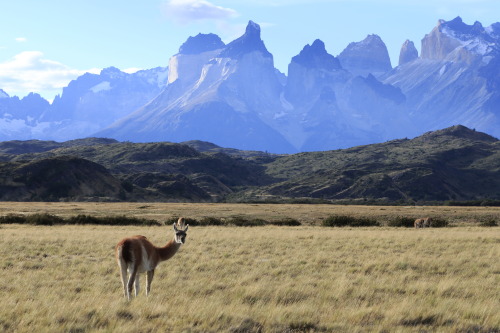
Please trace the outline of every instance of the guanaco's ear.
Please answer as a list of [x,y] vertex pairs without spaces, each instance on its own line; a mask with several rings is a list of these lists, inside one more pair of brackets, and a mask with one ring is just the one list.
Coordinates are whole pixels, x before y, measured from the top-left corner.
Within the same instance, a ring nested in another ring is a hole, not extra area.
[[178,230],[176,226],[176,223],[173,223],[173,228],[176,233]]
[[184,232],[187,232],[189,225],[190,224],[187,224],[184,230]]

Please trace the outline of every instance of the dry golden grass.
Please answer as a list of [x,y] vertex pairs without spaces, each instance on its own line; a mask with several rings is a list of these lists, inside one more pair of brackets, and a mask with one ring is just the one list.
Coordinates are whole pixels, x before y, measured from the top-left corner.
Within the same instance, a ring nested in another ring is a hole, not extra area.
[[382,224],[392,218],[399,216],[416,218],[428,216],[445,219],[452,225],[474,225],[480,222],[490,219],[500,222],[500,207],[459,207],[437,206],[369,206],[335,205],[287,204],[218,204],[202,203],[198,204],[186,203],[93,203],[73,202],[69,203],[53,202],[0,202],[0,216],[11,213],[20,214],[47,213],[67,217],[74,216],[78,214],[87,214],[95,216],[109,216],[124,215],[164,221],[171,217],[184,216],[194,218],[210,217],[225,218],[240,216],[270,220],[278,219],[287,217],[294,218],[307,225],[320,225],[322,220],[331,215],[348,215],[356,217],[372,217],[378,219]]
[[125,236],[143,234],[159,246],[172,238],[172,231],[166,227],[38,226],[0,225],[0,331],[15,332],[255,332],[313,332],[317,331],[336,332],[418,332],[425,331],[454,332],[498,332],[500,328],[500,228],[463,227],[439,229],[364,228],[278,227],[235,228],[231,227],[190,227],[186,243],[175,257],[159,266],[152,288],[152,295],[147,299],[142,289],[140,296],[129,303],[123,298],[117,265],[113,256],[114,245]]

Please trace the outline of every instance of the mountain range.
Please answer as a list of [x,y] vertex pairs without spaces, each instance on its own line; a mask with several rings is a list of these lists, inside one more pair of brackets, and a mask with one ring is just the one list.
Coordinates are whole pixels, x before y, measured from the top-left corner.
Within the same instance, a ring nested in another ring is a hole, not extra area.
[[451,201],[483,201],[500,200],[500,141],[492,136],[461,126],[454,126],[445,129],[426,133],[413,139],[398,139],[382,143],[337,150],[278,155],[255,151],[246,151],[224,148],[208,142],[192,141],[181,143],[160,142],[150,143],[119,142],[111,139],[88,138],[63,142],[33,140],[0,142],[0,200],[9,201],[146,201],[205,202],[304,202],[421,204]]
[[274,67],[273,58],[261,37],[260,25],[250,21],[243,35],[226,45],[216,34],[200,34],[189,38],[169,60],[168,66],[128,74],[111,67],[98,74],[86,74],[73,81],[50,103],[34,93],[20,99],[0,90],[0,140],[20,140],[37,139],[61,141],[92,136],[106,137],[130,142],[180,142],[194,140],[212,142],[219,146],[276,153],[294,153],[304,151],[324,151],[411,137],[459,124],[500,138],[500,22],[484,28],[478,21],[469,26],[458,17],[450,21],[441,20],[422,40],[420,56],[413,42],[407,41],[402,45],[398,66],[393,68],[385,44],[378,35],[368,35],[363,41],[350,43],[338,56],[329,55],[321,39],[305,46],[289,63],[287,76]]

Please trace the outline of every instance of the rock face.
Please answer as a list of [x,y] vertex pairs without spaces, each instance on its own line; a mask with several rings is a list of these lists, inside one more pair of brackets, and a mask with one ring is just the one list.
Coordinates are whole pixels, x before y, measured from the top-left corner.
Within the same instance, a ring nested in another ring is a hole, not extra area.
[[318,97],[322,92],[322,86],[336,80],[335,76],[340,83],[345,82],[349,75],[347,71],[343,70],[338,59],[327,53],[324,43],[320,40],[315,40],[312,45],[306,45],[300,53],[292,58],[291,62],[288,67],[288,72],[289,76],[287,82],[285,92],[285,96],[287,100],[295,104],[300,104],[306,102],[305,96],[317,95]]
[[478,21],[471,26],[464,23],[458,17],[451,21],[440,20],[437,25],[422,41],[422,49],[421,58],[403,64],[383,77],[384,82],[399,87],[407,98],[407,104],[414,122],[417,126],[431,130],[443,128],[457,124],[462,124],[468,127],[477,129],[495,136],[500,137],[500,94],[499,90],[500,54],[499,50],[500,42],[498,35],[498,23],[484,29]]
[[194,37],[189,37],[185,43],[179,48],[179,54],[198,54],[219,49],[223,48],[225,45],[220,38],[220,37],[212,33],[208,34],[201,34],[201,33]]
[[403,111],[405,98],[398,88],[383,84],[370,74],[366,78],[354,75],[350,72],[342,68],[337,58],[327,53],[322,42],[317,40],[311,45],[306,45],[299,55],[293,57],[289,67],[289,75],[285,89],[285,104],[288,108],[280,120],[282,133],[293,133],[293,136],[284,134],[300,151],[327,150],[333,147],[344,148],[369,142],[378,142],[390,139],[392,134],[399,135],[404,133],[395,134],[393,121],[397,120],[401,128],[409,126]]
[[471,64],[482,57],[491,55],[498,52],[498,26],[494,25],[485,29],[480,22],[476,22],[472,25],[465,24],[459,16],[451,21],[440,20],[435,28],[422,39],[422,50],[421,55],[423,59],[440,60],[445,60],[457,62],[464,62]]
[[272,55],[268,51],[263,42],[260,36],[261,32],[259,25],[252,21],[249,21],[244,34],[240,37],[228,44],[226,48],[221,52],[220,57],[225,58],[240,59],[246,54],[254,52],[258,52],[264,57],[272,58]]
[[[392,139],[404,133],[398,130],[409,126],[408,118],[404,111],[404,97],[398,89],[382,83],[369,73],[366,78],[358,77],[342,67],[339,59],[327,53],[324,43],[317,39],[310,45],[306,45],[298,55],[292,58],[286,80],[274,68],[272,55],[268,52],[260,36],[260,26],[250,21],[244,35],[219,49],[193,54],[179,53],[171,58],[169,65],[169,83],[165,90],[150,103],[97,135],[112,137],[121,140],[146,141],[186,141],[195,138],[222,146],[250,150],[265,150],[279,153],[340,148]],[[382,48],[387,52],[385,46],[378,37],[370,36],[360,46],[358,55],[371,52],[375,48]],[[367,68],[379,70],[391,67],[387,64],[371,63]],[[394,125],[395,120],[399,122],[399,127]]]
[[210,50],[197,54],[178,54],[172,57],[169,64],[168,86],[151,102],[98,134],[127,140],[144,141],[186,141],[194,138],[215,143],[222,146],[258,150],[266,150],[284,152],[291,152],[295,149],[277,130],[271,127],[272,118],[280,109],[280,96],[282,86],[275,70],[272,56],[267,50],[260,36],[260,27],[250,20],[244,35],[220,49]]
[[399,66],[403,65],[414,60],[418,58],[418,52],[413,42],[408,40],[406,40],[402,46],[400,53],[399,60]]
[[338,57],[343,68],[356,75],[366,76],[369,74],[378,75],[386,72],[392,69],[389,55],[386,46],[380,37],[377,35],[372,34],[367,36],[363,41],[350,43],[339,55]]

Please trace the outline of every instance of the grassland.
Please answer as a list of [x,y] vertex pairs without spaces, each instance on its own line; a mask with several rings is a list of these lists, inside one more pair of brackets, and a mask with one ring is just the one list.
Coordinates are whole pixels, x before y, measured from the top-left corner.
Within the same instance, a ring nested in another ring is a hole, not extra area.
[[442,206],[382,206],[307,204],[261,204],[179,203],[137,203],[61,202],[0,202],[0,216],[11,214],[23,214],[48,213],[66,218],[80,214],[86,214],[94,216],[111,216],[124,215],[134,217],[152,219],[162,222],[172,217],[184,216],[198,219],[205,217],[228,218],[239,216],[269,220],[274,220],[284,218],[295,218],[305,225],[320,225],[323,220],[332,215],[347,215],[357,217],[367,217],[376,219],[383,225],[392,218],[399,216],[415,218],[428,216],[445,219],[453,226],[473,226],[492,219],[500,223],[500,207],[464,207]]
[[[129,303],[123,299],[118,270],[113,255],[113,247],[121,238],[142,233],[159,246],[173,236],[167,227],[52,226],[0,225],[0,331],[11,332],[319,332],[500,332],[500,228],[475,227],[473,222],[448,228],[418,230],[402,228],[324,228],[312,221],[301,227],[193,227],[189,229],[187,242],[176,256],[159,266],[149,299],[143,294]],[[35,213],[41,211],[59,215],[80,213],[97,215],[126,214],[142,214],[147,216],[180,215],[192,217],[234,215],[293,217],[308,222],[296,214],[314,214],[315,218],[336,213],[348,214],[344,207],[266,205],[262,206],[204,205],[173,206],[136,204],[124,206],[104,204],[19,204],[11,204],[16,213]],[[446,211],[439,207],[412,207],[405,209],[433,210],[454,220],[471,213],[471,220],[497,214],[498,210]],[[365,207],[363,211],[350,211],[353,214],[401,215],[398,207]],[[6,204],[1,204],[0,216],[8,213]]]

